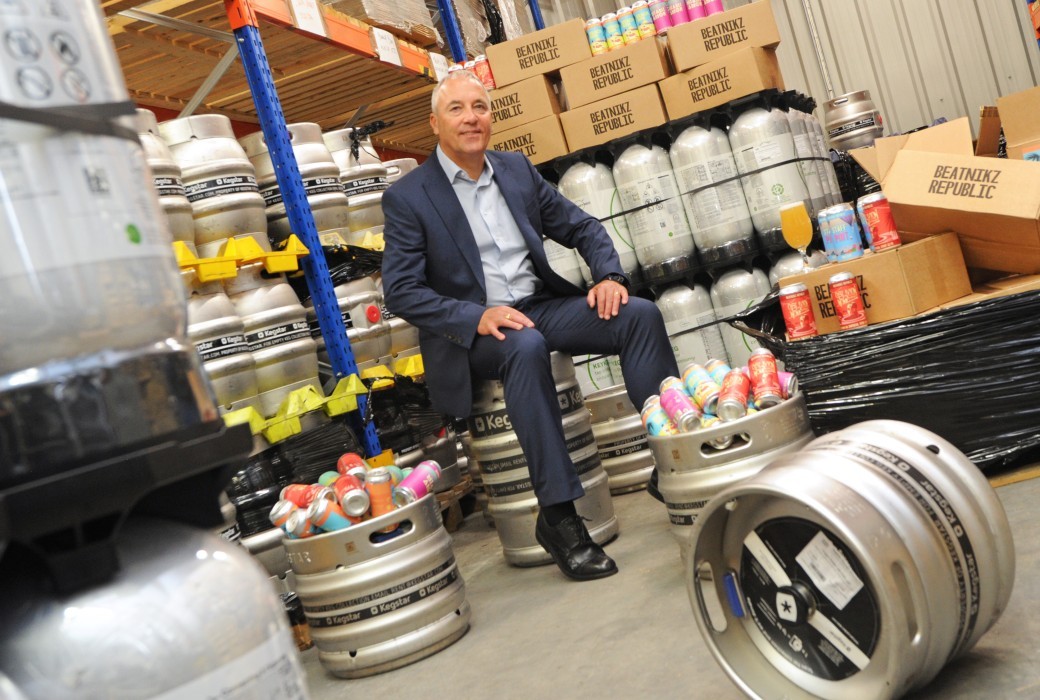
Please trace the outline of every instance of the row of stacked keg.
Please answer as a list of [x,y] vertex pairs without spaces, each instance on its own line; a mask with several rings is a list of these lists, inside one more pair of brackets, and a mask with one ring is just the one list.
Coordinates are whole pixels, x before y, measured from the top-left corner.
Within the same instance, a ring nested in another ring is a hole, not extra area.
[[[843,201],[819,121],[811,114],[812,101],[793,92],[780,95],[774,91],[733,103],[723,109],[657,130],[617,141],[604,148],[563,158],[554,163],[560,192],[603,223],[614,240],[626,274],[656,285],[687,276],[700,267],[713,269],[751,258],[759,249],[768,253],[785,249],[780,228],[780,209],[787,204],[802,201],[810,213]],[[586,266],[568,249],[559,250],[550,241],[551,259],[567,279],[578,284],[592,282]]]
[[[266,253],[285,243],[293,233],[279,192],[273,164],[261,132],[236,140],[230,121],[221,115],[197,115],[158,124],[152,112],[140,110],[137,125],[173,237],[201,258],[218,258],[230,239],[248,239]],[[203,283],[193,271],[184,273],[189,305],[189,335],[197,347],[223,411],[253,406],[265,417],[272,416],[289,392],[310,385],[319,389],[319,358],[324,359],[324,345],[310,302],[302,303],[284,277],[265,273],[262,262],[243,265],[233,279]],[[352,128],[322,134],[317,124],[289,125],[290,136],[319,235],[358,246],[382,231],[381,196],[392,176],[397,177],[415,161],[382,165],[367,140],[356,139]],[[418,351],[416,329],[384,312],[379,275],[342,283],[335,291],[357,361],[362,368]]]

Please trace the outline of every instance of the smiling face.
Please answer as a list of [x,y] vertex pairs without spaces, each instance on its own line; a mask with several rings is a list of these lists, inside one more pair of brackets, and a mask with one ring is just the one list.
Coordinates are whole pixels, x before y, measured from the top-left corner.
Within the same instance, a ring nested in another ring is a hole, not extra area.
[[447,80],[440,86],[435,110],[430,119],[431,127],[439,139],[439,145],[446,155],[463,168],[467,168],[483,163],[484,153],[490,140],[491,120],[490,105],[486,90],[476,82],[466,79]]

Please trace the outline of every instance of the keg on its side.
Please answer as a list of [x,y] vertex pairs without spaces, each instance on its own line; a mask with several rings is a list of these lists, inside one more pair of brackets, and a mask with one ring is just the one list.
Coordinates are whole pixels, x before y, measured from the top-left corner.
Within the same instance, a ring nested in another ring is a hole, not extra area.
[[[480,385],[474,403],[473,414],[468,420],[474,454],[478,460],[484,486],[489,499],[489,507],[507,562],[517,566],[530,566],[551,563],[553,558],[535,541],[535,529],[538,506],[527,464],[506,410],[501,381],[490,381]],[[586,493],[575,502],[577,512],[589,520],[588,529],[594,542],[603,544],[613,539],[619,530],[610,495],[607,475],[601,465],[589,415],[586,409],[570,356],[555,351],[551,357],[567,448]],[[524,407],[520,410],[537,410],[537,407]]]
[[597,442],[601,463],[608,476],[608,483],[611,494],[617,495],[646,488],[655,464],[653,454],[647,441],[647,434],[639,413],[631,403],[624,385],[618,385],[586,396],[585,403],[591,415],[592,429]]
[[292,288],[281,278],[263,279],[258,264],[241,268],[237,277],[224,283],[227,293],[241,319],[255,362],[261,413],[266,417],[274,416],[281,403],[291,391],[310,385],[322,390],[318,378],[318,360],[315,343],[311,336],[306,312]]
[[193,212],[195,244],[201,257],[214,257],[228,237],[252,236],[264,250],[269,250],[264,202],[258,190],[255,169],[235,137],[229,119],[222,115],[206,114],[176,119],[159,124],[159,130],[181,170],[184,187]]
[[[334,675],[344,678],[364,677],[399,668],[444,649],[462,636],[469,629],[470,609],[465,596],[465,586],[454,557],[451,538],[443,526],[435,497],[431,494],[398,510],[335,532],[284,542],[292,568],[291,585],[301,600],[321,664]],[[387,540],[380,531],[398,522],[404,533]]]
[[[324,142],[319,125],[312,123],[300,123],[287,126],[294,155],[297,161],[307,202],[312,212],[316,228],[319,233],[345,231],[349,229],[349,216],[348,201],[341,182],[339,168]],[[255,169],[260,192],[264,199],[269,238],[274,245],[287,239],[292,232],[287,209],[280,190],[273,162],[262,131],[243,137],[240,142]]]
[[996,494],[976,466],[946,440],[917,426],[894,421],[870,421],[821,437],[797,453],[780,458],[751,479],[722,491],[705,506],[694,532],[687,586],[697,624],[717,661],[741,689],[751,697],[894,698],[929,683],[946,663],[968,651],[999,617],[1010,599],[1015,567],[1014,547],[1007,517]]
[[[664,499],[673,535],[679,545],[681,554],[685,557],[698,516],[710,498],[725,488],[757,474],[761,469],[778,457],[805,446],[813,437],[804,396],[800,393],[777,405],[732,422],[721,422],[710,428],[671,436],[650,436],[650,443],[658,468],[659,477],[658,488]],[[729,441],[729,446],[719,449]]]
[[835,149],[844,151],[873,145],[875,139],[881,136],[883,132],[882,118],[875,106],[868,90],[860,90],[840,95],[824,103],[824,118],[828,143]]

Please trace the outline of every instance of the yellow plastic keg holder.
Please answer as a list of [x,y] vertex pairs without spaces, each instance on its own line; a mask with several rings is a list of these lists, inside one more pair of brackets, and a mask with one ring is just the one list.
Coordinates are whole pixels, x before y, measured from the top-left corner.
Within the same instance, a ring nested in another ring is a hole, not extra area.
[[313,386],[309,385],[293,391],[284,399],[275,415],[269,420],[263,432],[264,436],[272,445],[302,432],[300,417],[307,413],[322,409],[326,400],[319,389]]
[[174,241],[173,246],[178,265],[182,269],[194,269],[200,282],[208,282],[236,277],[239,266],[261,262],[268,273],[274,274],[299,270],[299,258],[309,254],[308,250],[295,234],[289,236],[284,247],[276,251],[264,251],[252,236],[239,239],[229,238],[220,249],[219,255],[211,258],[199,258],[183,241]]

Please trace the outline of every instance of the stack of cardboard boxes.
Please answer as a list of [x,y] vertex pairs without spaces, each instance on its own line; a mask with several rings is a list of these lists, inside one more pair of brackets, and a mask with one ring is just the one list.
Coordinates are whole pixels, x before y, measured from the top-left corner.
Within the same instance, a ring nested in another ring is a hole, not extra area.
[[607,142],[703,111],[765,89],[784,87],[774,51],[780,37],[768,0],[763,0],[670,29],[666,37],[649,38],[602,55],[592,57],[582,20],[572,20],[486,49],[498,88],[491,93],[494,124],[491,148],[523,152],[536,164]]

